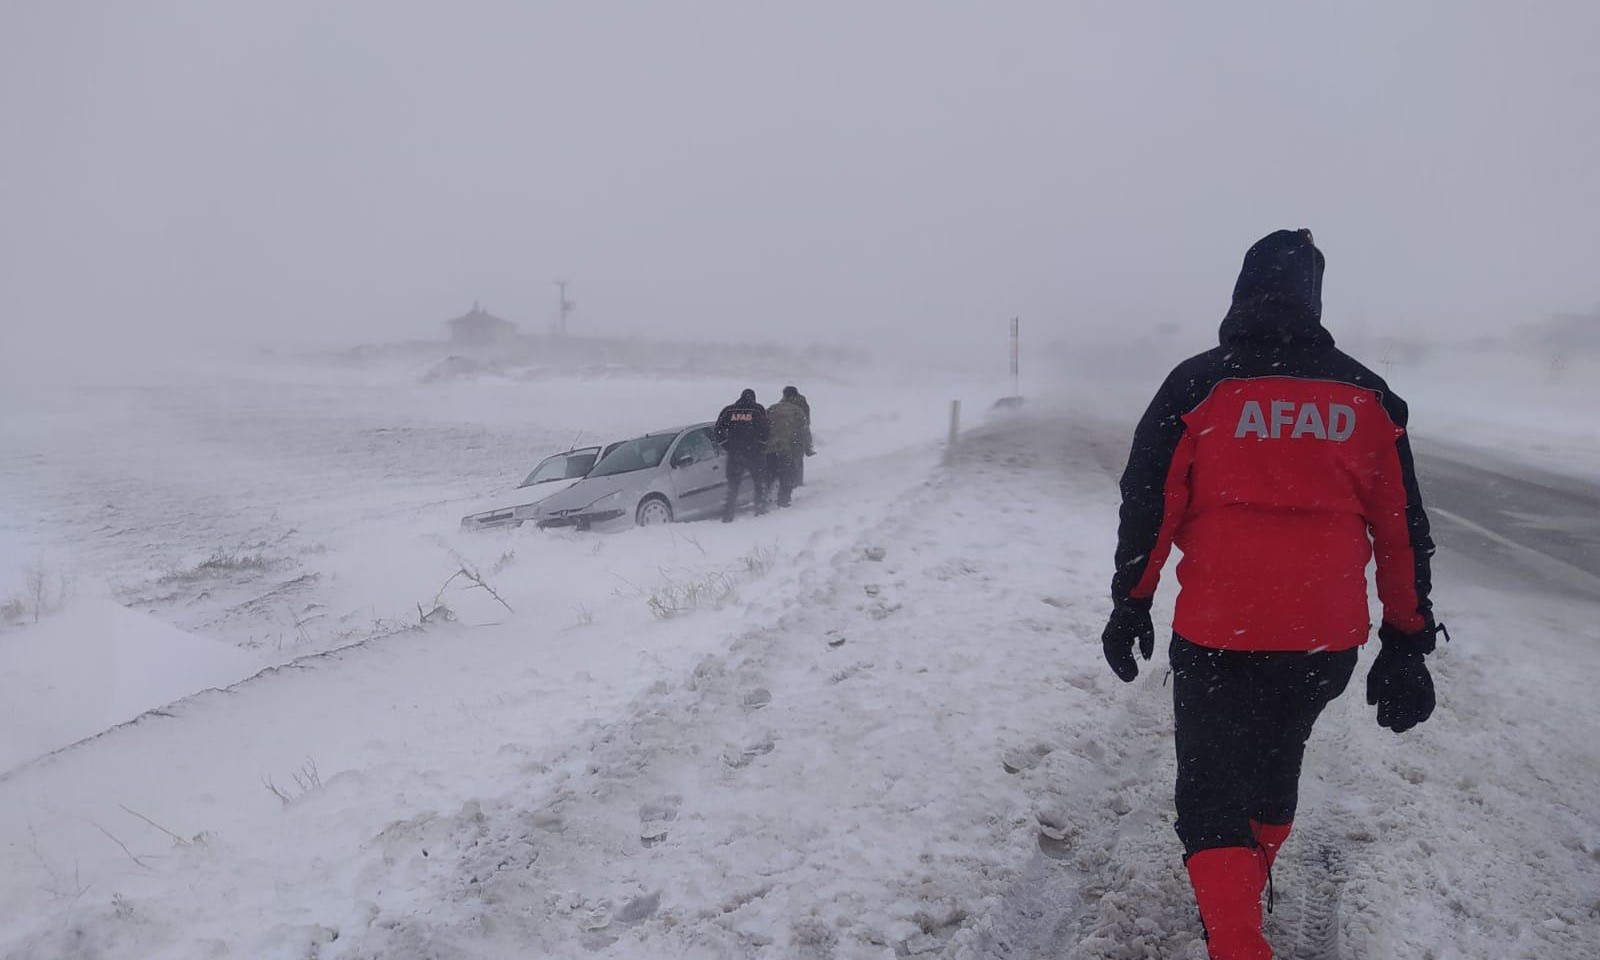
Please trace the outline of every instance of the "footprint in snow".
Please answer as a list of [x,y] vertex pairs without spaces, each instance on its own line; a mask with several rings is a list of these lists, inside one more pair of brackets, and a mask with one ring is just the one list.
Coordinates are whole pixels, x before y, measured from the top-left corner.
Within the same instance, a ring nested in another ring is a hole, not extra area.
[[1054,746],[1044,743],[1038,743],[1025,748],[1014,748],[1006,751],[1002,754],[1001,761],[1003,769],[1008,773],[1015,774],[1032,769],[1054,750]]
[[775,740],[770,736],[743,747],[730,747],[723,751],[721,757],[724,764],[733,769],[740,769],[748,765],[757,758],[772,752],[775,748]]
[[655,891],[649,894],[633,898],[626,902],[616,914],[615,918],[618,922],[626,924],[636,923],[644,920],[655,914],[659,907],[661,895],[660,891]]
[[656,802],[642,804],[639,811],[640,829],[639,835],[642,845],[648,848],[654,846],[668,837],[669,825],[677,819],[682,798],[674,795],[663,798]]
[[1072,846],[1066,839],[1053,837],[1042,831],[1038,834],[1038,846],[1042,854],[1049,859],[1060,860],[1068,859],[1072,853]]

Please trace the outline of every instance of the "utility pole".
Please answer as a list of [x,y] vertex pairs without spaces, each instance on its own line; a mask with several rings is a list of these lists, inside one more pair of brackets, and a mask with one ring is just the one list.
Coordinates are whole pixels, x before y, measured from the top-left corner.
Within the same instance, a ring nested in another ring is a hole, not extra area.
[[568,317],[576,307],[576,303],[568,299],[567,294],[568,280],[557,280],[553,282],[558,289],[559,294],[558,309],[558,317],[555,329],[556,337],[565,338],[568,333]]

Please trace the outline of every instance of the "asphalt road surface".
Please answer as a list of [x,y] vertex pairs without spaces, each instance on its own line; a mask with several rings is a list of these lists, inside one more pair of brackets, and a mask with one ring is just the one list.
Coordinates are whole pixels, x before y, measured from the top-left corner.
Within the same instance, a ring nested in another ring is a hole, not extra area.
[[1600,602],[1600,485],[1522,465],[1491,451],[1433,442],[1421,437],[1414,440],[1419,482],[1439,546],[1473,563],[1485,565],[1502,577],[1515,577],[1533,588]]

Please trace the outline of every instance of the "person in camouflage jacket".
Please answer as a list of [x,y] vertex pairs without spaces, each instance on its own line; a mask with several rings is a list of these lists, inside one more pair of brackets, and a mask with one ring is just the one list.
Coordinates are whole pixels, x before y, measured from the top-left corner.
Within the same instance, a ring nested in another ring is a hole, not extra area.
[[805,486],[805,459],[815,455],[814,445],[810,434],[811,416],[812,412],[807,398],[799,392],[798,387],[792,385],[783,387],[782,398],[796,403],[804,410],[806,417],[807,445],[803,456],[795,461],[794,488]]
[[767,410],[770,427],[770,436],[766,445],[768,476],[777,479],[777,503],[781,508],[791,505],[792,493],[798,481],[798,468],[811,447],[809,416],[804,407],[793,398],[787,395]]

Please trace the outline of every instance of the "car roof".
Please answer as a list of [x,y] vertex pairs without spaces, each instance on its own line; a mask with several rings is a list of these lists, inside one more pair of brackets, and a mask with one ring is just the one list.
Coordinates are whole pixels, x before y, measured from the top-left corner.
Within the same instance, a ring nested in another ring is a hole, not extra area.
[[714,422],[708,421],[707,422],[695,423],[667,429],[656,430],[632,439],[642,439],[663,436],[674,436],[693,429],[713,426]]
[[605,448],[601,446],[589,446],[587,447],[578,447],[553,453],[539,460],[535,465],[535,469],[551,460],[589,453],[600,455]]

